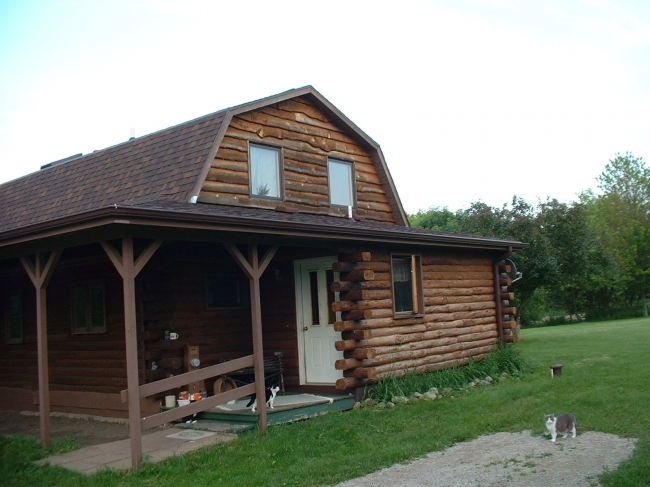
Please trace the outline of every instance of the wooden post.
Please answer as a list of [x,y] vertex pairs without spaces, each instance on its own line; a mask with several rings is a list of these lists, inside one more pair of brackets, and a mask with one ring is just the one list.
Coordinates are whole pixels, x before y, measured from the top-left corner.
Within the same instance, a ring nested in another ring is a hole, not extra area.
[[249,278],[250,288],[253,346],[255,385],[259,415],[259,431],[266,431],[268,426],[265,396],[265,384],[262,329],[260,288],[259,280],[278,249],[278,246],[271,247],[260,261],[256,243],[248,246],[248,260],[244,257],[236,246],[230,243],[223,243],[227,250]]
[[141,411],[140,406],[136,316],[135,283],[136,276],[163,242],[158,240],[149,245],[136,260],[134,256],[133,241],[132,237],[123,237],[122,242],[122,255],[108,242],[100,242],[105,251],[123,280],[124,313],[127,377],[129,421],[132,467],[138,469],[141,463],[142,447]]
[[24,257],[20,259],[36,290],[37,336],[38,366],[39,400],[40,426],[40,434],[42,447],[51,445],[50,430],[50,406],[49,383],[48,345],[47,332],[47,309],[46,288],[63,250],[53,250],[47,262],[43,267],[40,253],[36,253],[34,263]]

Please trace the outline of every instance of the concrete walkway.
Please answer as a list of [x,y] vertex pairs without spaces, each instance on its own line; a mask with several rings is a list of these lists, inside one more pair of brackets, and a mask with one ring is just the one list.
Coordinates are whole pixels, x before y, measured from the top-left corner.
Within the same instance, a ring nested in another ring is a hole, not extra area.
[[[142,446],[144,463],[155,463],[176,455],[180,455],[205,446],[230,441],[238,437],[233,433],[174,428],[160,430],[142,436]],[[104,469],[127,469],[131,467],[130,439],[117,441],[88,447],[71,452],[42,459],[34,463],[42,465],[56,465],[85,474],[91,474]]]

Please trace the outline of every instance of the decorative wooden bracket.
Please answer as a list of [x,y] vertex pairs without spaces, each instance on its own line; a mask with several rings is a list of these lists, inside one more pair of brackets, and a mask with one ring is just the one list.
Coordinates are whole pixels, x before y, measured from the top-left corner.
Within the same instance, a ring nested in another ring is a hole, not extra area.
[[258,249],[257,245],[253,245],[249,246],[249,257],[247,260],[235,244],[224,242],[224,246],[242,269],[249,279],[255,278],[259,279],[266,269],[280,246],[274,246],[268,249],[266,253],[260,261],[258,255]]
[[41,289],[46,288],[52,276],[54,270],[62,254],[62,250],[58,249],[51,252],[50,256],[44,266],[42,267],[41,254],[37,253],[35,256],[35,263],[26,257],[20,257],[20,260],[36,289]]
[[132,254],[132,239],[128,238],[124,239],[130,241],[126,242],[126,246],[123,245],[123,255],[121,255],[113,245],[105,241],[100,242],[104,250],[111,261],[123,279],[125,276],[125,265],[130,267],[132,264],[133,273],[133,277],[136,277],[150,259],[159,248],[163,242],[162,240],[156,240],[151,243],[147,247],[137,258],[134,263],[125,263],[124,260],[125,247],[128,247],[130,242],[131,251]]

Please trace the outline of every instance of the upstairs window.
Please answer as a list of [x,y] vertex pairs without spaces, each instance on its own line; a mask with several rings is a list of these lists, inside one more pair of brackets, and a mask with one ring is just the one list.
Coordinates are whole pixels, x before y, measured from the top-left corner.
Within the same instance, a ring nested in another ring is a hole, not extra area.
[[394,255],[391,260],[394,310],[396,317],[411,317],[415,315],[419,316],[424,314],[424,309],[422,287],[422,283],[421,264],[420,257],[416,255]]
[[101,333],[106,332],[105,301],[104,296],[104,287],[103,283],[94,282],[79,284],[72,287],[72,300],[73,334],[82,334]]
[[280,149],[264,146],[249,144],[250,172],[251,196],[261,198],[278,199],[282,199],[281,157],[281,153]]
[[7,308],[5,320],[7,333],[7,343],[12,344],[23,343],[23,310],[22,297],[19,293],[14,295],[10,295],[7,301]]
[[348,162],[332,159],[328,159],[328,167],[329,189],[330,204],[333,206],[354,207],[355,205],[354,191],[353,164]]

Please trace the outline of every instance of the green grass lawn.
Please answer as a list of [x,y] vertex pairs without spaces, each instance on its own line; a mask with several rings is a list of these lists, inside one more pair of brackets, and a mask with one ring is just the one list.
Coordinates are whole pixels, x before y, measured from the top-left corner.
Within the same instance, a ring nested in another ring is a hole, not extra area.
[[[531,366],[521,378],[510,378],[492,386],[472,389],[470,393],[455,391],[454,397],[428,402],[419,402],[382,410],[370,408],[342,413],[333,413],[298,423],[271,427],[266,434],[248,436],[221,446],[207,448],[135,471],[121,472],[104,472],[88,477],[53,467],[37,467],[30,462],[45,455],[34,439],[0,439],[0,477],[6,485],[50,486],[205,486],[328,485],[372,472],[380,468],[409,460],[488,433],[531,430],[538,435],[545,433],[543,414],[571,412],[577,416],[581,431],[600,431],[639,439],[634,456],[616,471],[605,474],[601,480],[604,486],[650,486],[650,414],[648,410],[650,391],[650,319],[629,320],[539,328],[522,331],[523,341],[514,345]],[[551,379],[549,366],[558,363],[563,365],[563,376]],[[68,443],[53,448],[70,448]]]

